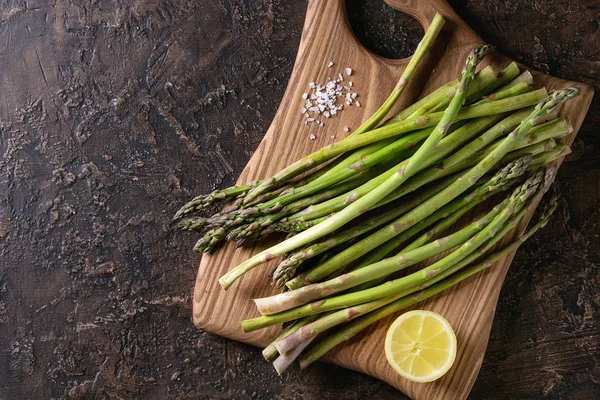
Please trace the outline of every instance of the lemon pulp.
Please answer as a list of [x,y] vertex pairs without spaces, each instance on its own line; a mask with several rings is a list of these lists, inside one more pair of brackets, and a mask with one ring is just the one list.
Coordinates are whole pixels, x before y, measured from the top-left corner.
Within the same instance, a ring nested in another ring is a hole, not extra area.
[[385,352],[388,362],[397,373],[407,379],[417,382],[430,382],[443,376],[451,367],[455,359],[457,346],[456,337],[452,328],[446,319],[440,315],[431,311],[415,310],[403,314],[394,321],[387,332],[385,344]]

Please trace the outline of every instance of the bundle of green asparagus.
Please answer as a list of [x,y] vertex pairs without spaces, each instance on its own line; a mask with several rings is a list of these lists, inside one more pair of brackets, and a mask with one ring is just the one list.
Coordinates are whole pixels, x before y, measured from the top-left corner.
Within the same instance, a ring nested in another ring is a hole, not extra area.
[[[198,196],[183,206],[175,216],[181,229],[203,232],[194,249],[201,252],[211,251],[224,240],[234,240],[243,245],[280,231],[288,237],[225,273],[218,281],[225,290],[249,270],[278,257],[282,259],[272,274],[274,284],[287,287],[283,293],[254,301],[262,316],[242,322],[244,332],[295,320],[264,352],[265,359],[274,360],[274,366],[281,374],[297,357],[304,368],[337,345],[382,318],[436,294],[486,268],[516,248],[546,223],[557,202],[552,198],[538,222],[516,241],[498,250],[496,246],[540,200],[553,181],[555,169],[550,164],[570,151],[559,139],[572,131],[569,122],[554,112],[561,103],[579,94],[575,87],[547,93],[545,89],[532,90],[533,78],[528,71],[521,73],[514,62],[498,72],[487,66],[475,73],[478,64],[490,50],[490,46],[479,46],[471,50],[460,78],[446,84],[384,122],[444,24],[443,17],[436,15],[402,76],[384,104],[351,135],[297,161],[267,179]],[[455,223],[483,201],[494,201],[495,208],[458,230]],[[230,204],[220,212],[208,217],[192,216],[210,205],[228,199]],[[324,339],[309,347],[318,336]]]

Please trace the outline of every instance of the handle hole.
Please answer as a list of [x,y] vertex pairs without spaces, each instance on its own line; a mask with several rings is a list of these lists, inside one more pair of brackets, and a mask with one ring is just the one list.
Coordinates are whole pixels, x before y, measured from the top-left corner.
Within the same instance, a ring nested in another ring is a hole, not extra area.
[[423,28],[419,22],[411,16],[395,9],[380,0],[346,0],[345,4],[348,18],[352,31],[360,43],[377,55],[390,59],[402,59],[412,55],[424,34]]

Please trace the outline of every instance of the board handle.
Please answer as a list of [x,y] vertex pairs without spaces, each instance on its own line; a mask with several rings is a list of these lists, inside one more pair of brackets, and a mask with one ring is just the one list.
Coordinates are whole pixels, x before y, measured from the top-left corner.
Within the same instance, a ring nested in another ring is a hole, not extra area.
[[422,25],[425,30],[427,30],[436,13],[441,14],[449,22],[454,26],[451,28],[461,30],[462,34],[466,35],[465,39],[477,42],[482,42],[481,38],[473,31],[445,0],[383,0],[390,6],[398,10],[406,13],[416,18]]

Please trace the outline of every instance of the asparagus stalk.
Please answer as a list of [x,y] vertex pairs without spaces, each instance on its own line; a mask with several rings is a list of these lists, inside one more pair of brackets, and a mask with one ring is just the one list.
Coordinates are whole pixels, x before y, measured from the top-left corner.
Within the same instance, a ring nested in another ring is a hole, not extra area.
[[436,13],[427,31],[417,47],[407,66],[391,94],[381,107],[366,121],[356,130],[350,136],[359,135],[368,131],[375,127],[389,112],[400,97],[419,64],[422,60],[427,52],[431,49],[440,31],[445,23],[445,19],[438,13]]
[[[495,88],[516,77],[519,71],[514,61],[496,76],[489,66],[477,73],[468,92],[470,97],[477,97],[482,94],[488,93]],[[442,101],[447,105],[454,93],[459,80],[454,80],[416,103],[412,106],[402,111],[393,119],[388,120],[386,124],[409,117],[412,118],[420,116]],[[319,179],[325,179],[340,170],[356,164],[366,156],[392,143],[386,140],[361,148],[331,169]],[[501,90],[489,96],[492,100],[501,99],[523,93],[529,90],[532,80],[531,74],[527,71],[515,79]],[[299,226],[280,225],[272,228],[273,231],[282,231],[287,232],[294,231],[298,232],[306,229],[321,222],[327,218],[323,217],[317,221],[304,223],[300,222]],[[251,224],[248,229],[236,234],[234,238],[256,236],[255,230],[257,226],[263,226],[273,221],[268,217],[258,224]],[[485,99],[478,103],[489,101]]]
[[[334,186],[329,190],[305,198],[288,206],[283,208],[278,214],[282,217],[288,214],[293,213],[305,208],[313,203],[318,203],[345,192],[377,175],[377,170],[372,171],[364,171],[358,176]],[[212,220],[215,227],[207,232],[194,246],[194,250],[198,252],[208,252],[213,250],[230,232],[232,223],[228,224],[222,219],[217,222]]]
[[[300,367],[304,369],[339,344],[351,339],[367,327],[391,314],[411,306],[435,295],[479,272],[490,267],[510,253],[514,251],[540,229],[546,225],[557,203],[552,200],[550,206],[546,208],[539,221],[520,237],[504,248],[488,256],[483,260],[473,265],[458,274],[453,275],[434,285],[405,297],[399,299],[382,308],[356,319],[309,349],[300,359]],[[478,252],[479,257],[484,252]]]
[[[465,249],[469,248],[466,253],[471,254],[484,244],[498,241],[511,229],[518,223],[527,207],[525,208],[526,198],[516,199],[512,204],[517,207],[519,218],[513,217],[514,213],[510,206],[510,200],[502,212],[482,231],[466,242],[457,250],[434,264],[404,278],[388,283],[392,285],[401,280],[408,281],[414,276],[427,275],[412,284],[400,285],[387,296],[375,297],[375,299],[343,310],[337,311],[308,324],[292,334],[276,342],[275,345],[279,352],[287,352],[308,340],[314,339],[319,333],[390,303],[411,293],[424,288],[456,271],[464,266],[461,261],[468,257],[465,253]],[[537,184],[526,186],[517,196],[531,197],[537,190],[539,185],[543,180],[543,174],[536,174]],[[476,253],[478,259],[480,254]],[[512,217],[511,221],[506,223]]]
[[[176,227],[182,230],[197,231],[202,231],[205,226],[206,226],[207,218],[200,217],[191,218],[185,219],[179,222]],[[184,215],[186,214],[181,214]]]
[[[345,152],[412,131],[434,126],[441,120],[444,112],[436,112],[418,118],[391,124],[375,129],[366,134],[350,137],[323,148],[295,162],[278,173],[289,178],[315,167]],[[456,117],[457,121],[502,113],[516,110],[536,104],[547,95],[546,90],[542,88],[528,93],[513,97],[465,107],[462,108]],[[280,181],[270,178],[266,180],[271,187]],[[250,199],[249,192],[244,199]]]
[[448,181],[441,181],[436,184],[428,188],[424,191],[394,207],[392,207],[384,212],[366,219],[366,221],[343,231],[321,241],[307,246],[293,253],[279,264],[274,273],[273,280],[278,284],[282,284],[295,275],[295,271],[301,262],[316,256],[334,247],[356,238],[392,220],[409,211],[417,205],[429,198],[451,183]]
[[273,342],[263,349],[262,354],[266,361],[271,361],[276,358],[279,354],[274,344],[278,340],[282,339],[287,336],[293,333],[302,327],[309,323],[314,321],[319,315],[315,315],[305,318],[301,319],[297,321],[291,326],[277,337]]
[[[511,129],[530,113],[530,110],[524,110],[506,118],[479,138],[468,145],[455,156],[452,160],[461,159],[467,157],[489,143],[495,138],[505,131]],[[528,72],[523,74],[510,85],[507,85],[506,88],[494,94],[496,99],[500,99],[516,95],[527,89],[531,81],[531,76]],[[333,199],[326,204],[322,204],[319,208],[312,208],[309,215],[299,215],[293,216],[289,219],[309,220],[316,215],[323,215],[324,209],[331,213],[331,209],[335,211],[340,209],[340,199]],[[568,133],[566,130],[561,131],[556,125],[543,131],[552,134],[557,131],[560,135]],[[565,124],[565,120],[561,120],[561,125]],[[532,133],[532,139],[536,136]],[[465,136],[466,140],[470,136]]]
[[[444,168],[434,167],[429,168],[421,172],[403,185],[394,193],[378,203],[376,207],[381,206],[389,202],[405,195],[427,183],[431,182],[439,178],[448,173],[450,167],[457,163],[469,158],[479,150],[483,148],[504,133],[513,129],[526,117],[531,113],[531,110],[523,110],[505,118],[499,122],[459,150],[444,160],[445,164],[449,159],[449,167],[444,164]],[[291,216],[288,220],[311,220],[338,210],[342,208],[345,198],[341,197],[337,197],[315,206],[308,210],[304,210]],[[439,147],[443,149],[446,141],[455,136],[470,132],[464,126],[458,130],[449,135],[449,137],[442,140]],[[448,154],[446,152],[440,156],[430,160],[434,163],[440,160]],[[357,190],[371,191],[371,186],[359,188]],[[487,119],[491,117],[483,117]]]
[[215,202],[245,194],[251,189],[262,182],[258,181],[256,182],[241,186],[234,186],[224,189],[216,190],[208,194],[197,196],[180,208],[174,216],[174,221],[186,215],[188,215],[211,205]]
[[298,289],[263,298],[253,299],[261,315],[271,315],[297,307],[317,299],[326,297],[353,287],[370,280],[386,276],[405,268],[409,267],[461,244],[490,223],[500,210],[499,205],[485,216],[459,231],[442,239],[433,242],[408,252],[404,252],[397,256],[378,263],[355,270],[324,282],[305,286]]
[[[396,221],[380,229],[354,245],[347,248],[325,262],[317,265],[303,274],[287,282],[286,285],[291,289],[297,289],[305,285],[307,277],[323,274],[330,275],[335,271],[345,266],[364,255],[368,254],[360,265],[364,266],[380,260],[387,254],[413,236],[415,230],[419,231],[430,224],[432,219],[439,215],[437,211],[425,220],[420,222],[407,231],[388,239]],[[498,164],[503,165],[519,159],[523,156],[529,156],[534,155],[535,161],[529,169],[534,170],[565,154],[568,154],[568,149],[562,149],[558,151],[547,150],[555,145],[553,139],[547,139],[546,141],[508,153]],[[483,159],[482,155],[478,155],[462,167],[475,164]],[[445,170],[439,169],[445,173],[452,172],[452,170]],[[444,213],[447,206],[438,212]],[[520,146],[528,141],[520,141]],[[539,135],[539,139],[547,135]],[[315,278],[314,282],[323,278]]]
[[[399,299],[417,290],[423,290],[455,273],[478,259],[490,249],[512,229],[516,226],[523,216],[530,211],[538,202],[541,197],[548,189],[553,180],[556,173],[556,168],[547,170],[543,190],[539,190],[536,196],[530,200],[528,206],[521,209],[504,227],[473,254],[444,272],[436,275],[422,286],[413,288],[395,296],[377,300],[347,309],[327,314],[308,327],[304,327],[304,332],[295,332],[295,336],[283,340],[280,336],[275,342],[279,342],[279,351],[286,351],[287,346],[294,347],[297,342],[302,349],[307,346],[302,343],[310,343],[314,338],[315,334],[329,328],[351,320],[370,311],[381,307],[391,302],[402,303]],[[514,243],[503,250],[487,258],[485,267],[489,266],[517,247],[531,236],[538,229],[545,225],[556,206],[556,198],[553,198],[546,207],[539,222]],[[347,335],[340,334],[352,328],[353,324],[348,327],[327,338],[310,351],[304,358],[313,361],[340,342],[348,339]],[[362,329],[369,324],[362,324]]]
[[[417,142],[429,136],[432,130],[424,129],[419,132],[418,138],[408,141],[402,138],[370,154],[365,156],[342,169],[338,168],[335,174],[330,170],[327,177],[322,177],[312,182],[308,185],[292,190],[284,196],[275,198],[271,201],[257,207],[257,212],[262,213],[268,213],[270,209],[276,209],[306,195],[330,186],[380,162],[387,159]],[[458,132],[453,133],[452,137],[460,139],[461,141],[455,145],[461,144],[477,133],[482,129],[488,128],[492,124],[498,122],[501,116],[497,116],[483,117],[473,121],[458,129]],[[524,93],[531,90],[527,82],[523,82],[495,93],[495,99],[501,99]],[[245,236],[249,236],[254,233],[250,230]],[[446,154],[440,153],[438,159]],[[512,75],[504,74],[502,76],[510,77]]]
[[[242,211],[237,215],[246,215],[250,214],[255,215],[269,214],[273,212],[277,212],[284,206],[304,197],[329,187],[352,177],[387,160],[394,159],[401,160],[406,158],[404,154],[408,156],[413,153],[410,149],[408,152],[404,152],[415,145],[426,137],[431,133],[429,128],[418,131],[418,135],[399,139],[387,146],[362,158],[362,159],[344,169],[339,170],[338,174],[331,174],[329,178],[316,181],[310,184],[291,191],[270,201]],[[253,235],[260,224],[253,224],[237,237],[245,237]],[[263,220],[262,224],[273,222],[273,218],[266,216]]]
[[549,164],[554,161],[571,153],[570,148],[566,145],[559,145],[549,151],[534,156],[530,164],[530,169],[538,168]]
[[[528,80],[526,76],[521,77],[516,83],[512,82],[518,76],[520,71],[516,63],[512,62],[505,68],[496,75],[494,80],[488,86],[475,88],[474,92],[470,92],[467,98],[467,104],[474,102],[488,101],[484,99],[480,100],[483,95],[488,95],[499,87],[503,89],[489,96],[498,99],[513,96],[509,93],[503,93],[507,90],[512,88],[521,82],[528,86],[531,86],[533,80]],[[508,86],[503,88],[504,85]]]
[[[405,121],[388,125],[373,131],[368,135],[361,135],[358,137],[349,138],[333,144],[314,153],[300,160],[292,165],[306,165],[312,167],[320,164],[338,155],[350,150],[354,149],[408,132],[432,126],[439,122],[444,113],[438,112],[409,121]],[[501,113],[533,105],[546,95],[545,89],[541,89],[536,91],[513,97],[509,99],[504,99],[491,101],[485,104],[478,104],[461,109],[457,116],[457,120],[469,119]],[[220,226],[223,219],[223,215],[218,215],[212,226]],[[420,138],[416,136],[412,136],[412,142]],[[232,223],[235,225],[241,223]]]
[[[475,222],[455,234],[449,236],[412,251],[406,255],[400,254],[377,263],[371,270],[383,270],[393,272],[396,267],[403,268],[406,263],[410,263],[413,257],[417,257],[419,262],[441,252],[437,252],[436,248],[450,249],[463,242],[459,248],[439,261],[416,272],[409,275],[363,291],[350,293],[328,298],[309,304],[275,314],[242,321],[242,330],[248,332],[274,324],[323,312],[351,306],[395,295],[414,286],[418,286],[465,258],[479,247],[490,237],[497,233],[520,205],[524,203],[537,189],[543,178],[537,174],[524,184],[517,188],[511,197],[497,206],[481,219],[482,223]],[[331,294],[325,291],[324,296]]]
[[[379,262],[405,241],[404,237],[412,237],[411,231],[419,232],[425,227],[429,226],[428,219],[435,220],[443,218],[440,223],[425,232],[401,250],[403,254],[429,243],[453,225],[460,217],[480,203],[496,193],[504,190],[508,187],[526,171],[531,160],[531,156],[524,156],[510,163],[499,171],[487,181],[468,194],[446,205],[418,224],[380,246],[366,256],[357,267],[357,269]],[[368,282],[358,286],[357,290],[363,290],[380,284],[385,277],[378,279],[373,279]]]
[[227,233],[227,229],[223,227],[216,227],[206,232],[204,236],[199,239],[194,246],[194,251],[201,253],[210,252],[215,249],[218,244],[226,237]]
[[282,374],[296,359],[301,353],[314,339],[314,338],[306,340],[304,343],[298,345],[298,346],[288,353],[282,353],[273,363],[273,365],[278,374],[279,375],[283,375]]
[[[364,240],[355,245],[358,253],[362,255],[375,248],[405,230],[431,213],[431,210],[436,210],[465,191],[496,164],[523,139],[533,127],[539,121],[563,102],[578,95],[579,90],[575,88],[568,88],[554,92],[536,106],[529,116],[524,119],[519,126],[505,138],[486,156],[473,167],[466,172],[452,184],[432,198],[398,219],[391,225],[395,228],[379,231],[377,237],[370,236],[368,241]],[[304,276],[299,276],[287,283],[288,288],[295,289],[312,282],[317,282],[329,275],[337,269],[337,261],[335,257],[324,264],[310,271]]]
[[[172,219],[176,220],[182,217],[201,210],[208,207],[213,204],[228,199],[237,198],[239,201],[229,207],[232,210],[241,205],[243,198],[248,191],[264,181],[258,180],[245,185],[233,186],[223,189],[219,189],[207,194],[197,196],[180,208]],[[311,175],[311,177],[304,182],[295,182],[296,186],[306,184],[312,179],[317,179],[327,171],[317,171]],[[265,194],[267,196],[273,196],[294,186],[293,184]],[[191,226],[191,229],[197,230],[200,226],[198,221]],[[183,224],[180,229],[188,230],[189,224]],[[270,200],[270,197],[258,198],[263,201]]]
[[[483,152],[479,151],[492,140],[499,136],[498,130],[495,132],[487,132],[452,155],[437,165],[423,171],[418,174],[405,185],[377,205],[379,207],[397,199],[416,189],[425,183],[434,181],[448,175],[472,166],[481,160],[481,155],[486,155],[491,151],[490,146],[497,146],[498,142],[485,148]],[[568,122],[563,119],[558,119],[532,128],[528,135],[515,146],[516,149],[531,145],[550,138],[558,138],[572,132],[572,128]],[[504,132],[511,129],[501,123],[493,128],[500,128],[500,132]],[[473,154],[478,154],[478,158],[473,157]],[[291,216],[289,219],[298,218],[295,216]],[[524,119],[519,115],[519,120]],[[313,212],[317,208],[313,206]]]
[[[454,94],[459,83],[458,79],[449,82],[425,97],[403,110],[385,123],[389,124],[410,118],[418,117],[435,109],[442,109],[447,106]],[[467,101],[469,102],[478,96],[489,93],[495,88],[500,86],[516,77],[519,73],[518,66],[514,62],[505,67],[500,73],[495,74],[490,66],[486,67],[476,74],[469,91]],[[532,81],[527,79],[526,75],[520,78],[518,82],[525,81],[525,82]],[[502,76],[502,80],[498,79]]]
[[[375,127],[385,116],[393,106],[401,95],[417,67],[425,55],[433,45],[446,20],[441,15],[436,13],[429,28],[418,46],[414,54],[391,94],[381,107],[350,136],[359,136]],[[250,202],[257,196],[270,190],[274,185],[286,180],[304,171],[313,167],[313,165],[304,163],[295,163],[290,166],[285,168],[247,193],[244,203]]]
[[[275,221],[292,213],[296,213],[312,204],[319,203],[347,192],[377,176],[381,173],[381,169],[386,168],[388,164],[383,164],[372,169],[363,171],[357,175],[333,186],[325,191],[308,196],[284,207],[277,211],[271,210],[274,214],[270,216],[270,221]],[[257,214],[255,206],[240,211],[224,215],[216,215],[210,218],[207,223],[213,226],[238,226],[247,223],[253,223]]]
[[[475,93],[482,94],[486,94],[491,92],[495,88],[514,78],[515,82],[508,85],[502,89],[508,89],[518,83],[524,83],[531,87],[532,82],[531,75],[527,72],[518,77],[519,69],[514,61],[496,75],[489,66],[476,73],[468,93],[470,99]],[[415,119],[425,114],[435,107],[441,105],[446,106],[454,94],[460,80],[456,79],[449,82],[434,92],[401,111],[395,116],[384,123],[386,125],[410,118]],[[328,179],[330,175],[359,161],[367,155],[379,150],[393,142],[388,139],[387,141],[381,141],[362,148],[353,153],[325,174],[321,179]],[[491,95],[491,99],[500,99],[523,93],[529,90],[521,86],[511,91],[502,90]],[[499,75],[503,79],[498,79]]]
[[292,250],[317,239],[337,229],[366,211],[373,205],[403,183],[407,179],[420,170],[421,165],[449,129],[466,97],[467,91],[474,74],[474,69],[489,50],[490,46],[481,46],[474,49],[469,56],[461,79],[461,83],[454,97],[436,127],[427,139],[405,165],[384,182],[368,194],[349,205],[343,210],[333,216],[323,223],[313,227],[289,239],[258,254],[227,273],[218,280],[221,285],[225,290],[238,278],[251,269],[277,256]]
[[[367,263],[362,262],[361,267],[379,261],[386,255],[404,242],[439,220],[444,219],[441,223],[424,234],[411,244],[411,249],[422,246],[433,240],[435,236],[448,228],[459,218],[476,205],[501,189],[505,188],[508,183],[524,173],[531,158],[524,157],[511,163],[499,171],[491,178],[472,191],[452,201],[409,229],[375,249],[366,259]],[[418,205],[450,183],[442,181],[445,185],[441,188],[435,185],[431,194],[427,193],[423,198],[416,198]],[[352,257],[344,259],[338,257],[338,270],[358,257]],[[295,273],[295,268],[291,271],[284,270],[287,279]],[[284,268],[290,262],[282,262],[278,268]],[[409,204],[410,209],[415,208],[412,200]],[[286,296],[290,296],[295,292],[286,292]],[[403,209],[402,212],[397,215],[405,214]]]
[[[262,205],[241,211],[243,215],[252,215],[277,211],[280,207],[297,198],[310,193],[317,189],[331,186],[335,182],[349,177],[353,174],[378,163],[382,160],[389,159],[399,151],[413,146],[431,133],[430,129],[424,129],[398,140],[382,149],[365,157],[357,162],[340,171],[318,185],[309,185],[294,191],[287,196],[280,197]],[[435,150],[435,156],[429,158],[423,166],[429,165],[441,159],[469,139],[500,119],[501,115],[482,117],[470,122],[455,131],[443,140]],[[357,198],[369,192],[393,174],[396,169],[403,168],[403,163],[396,166],[384,174],[365,184],[351,194],[352,198]],[[274,219],[268,216],[241,229],[237,230],[231,239],[243,238],[255,235],[257,230],[272,223]],[[332,202],[337,202],[337,207],[330,207],[331,201],[318,206],[312,213],[337,211],[345,206],[347,199],[339,197]],[[511,94],[517,94],[521,91],[525,90],[529,87],[517,85]]]

